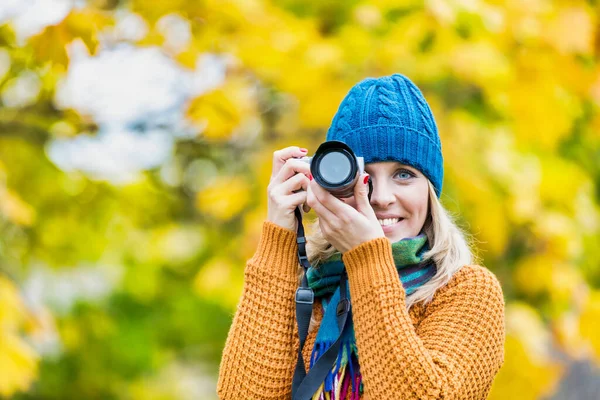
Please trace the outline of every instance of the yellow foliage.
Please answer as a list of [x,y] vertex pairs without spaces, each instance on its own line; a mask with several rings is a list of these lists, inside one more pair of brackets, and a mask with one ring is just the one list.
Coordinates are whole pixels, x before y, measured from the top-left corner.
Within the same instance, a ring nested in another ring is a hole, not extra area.
[[561,53],[577,53],[588,54],[593,51],[593,47],[595,31],[595,21],[592,20],[592,13],[584,7],[573,6],[557,10],[555,16],[547,21],[547,26],[544,31],[544,35],[549,44],[553,46]]
[[573,265],[563,262],[551,253],[543,253],[522,258],[517,264],[514,274],[514,281],[519,290],[529,296],[533,297],[543,294],[547,294],[557,315],[562,314],[562,310],[569,308],[576,302],[576,295],[581,288],[585,288],[585,282],[579,271]]
[[18,194],[10,190],[0,186],[0,214],[4,215],[7,219],[16,224],[27,226],[31,226],[35,221],[36,217],[36,213],[35,209],[21,199]]
[[[379,50],[380,45],[379,45],[370,32],[355,24],[350,24],[342,27],[337,36],[340,45],[340,49],[343,53],[343,61],[353,65],[361,65],[373,58],[373,54],[375,49]],[[351,46],[344,46],[348,43],[351,43]]]
[[2,374],[0,381],[0,396],[10,396],[19,391],[26,391],[38,374],[38,356],[33,350],[19,335],[22,326],[31,318],[21,300],[16,287],[8,280],[0,276],[0,370]]
[[[444,157],[453,161],[448,167],[456,170],[458,177],[462,177],[466,180],[474,176],[479,179],[482,171],[478,166],[479,161],[477,157],[480,153],[474,151],[474,147],[482,143],[481,140],[485,140],[486,135],[483,134],[485,130],[472,115],[463,110],[455,110],[444,116],[442,124],[443,129],[440,130],[440,136],[443,147]],[[465,153],[473,154],[468,157],[464,157]],[[481,147],[487,150],[486,146]]]
[[158,272],[159,264],[149,263],[147,264],[138,264],[127,269],[125,278],[124,287],[127,291],[129,293],[140,302],[149,302],[155,299],[161,288],[161,283]]
[[175,12],[179,12],[184,9],[187,3],[194,3],[187,0],[161,0],[155,1],[150,4],[144,0],[131,0],[131,10],[143,16],[149,22],[153,23],[164,15]]
[[553,335],[561,349],[568,353],[572,357],[578,359],[585,357],[590,347],[586,345],[586,340],[581,335],[579,325],[580,322],[578,314],[572,311],[568,311],[557,317],[551,324]]
[[89,8],[75,9],[65,17],[65,19],[58,24],[49,26],[41,33],[31,38],[30,43],[38,59],[43,62],[50,61],[57,64],[68,65],[69,59],[66,46],[75,39],[81,40],[85,45],[91,54],[95,54],[99,44],[99,40],[98,35],[101,30],[112,23],[110,18],[106,15],[96,10]]
[[205,245],[206,238],[204,230],[189,226],[173,224],[169,224],[153,229],[149,234],[143,234],[132,238],[132,241],[139,241],[135,246],[135,255],[137,260],[142,263],[163,264],[167,263],[174,267],[178,264],[184,263],[188,261],[197,254],[199,248]]
[[485,156],[490,173],[495,177],[498,184],[502,185],[509,195],[505,201],[507,205],[507,212],[513,222],[518,224],[535,219],[542,208],[540,193],[541,176],[542,172],[538,157],[532,154],[523,154],[517,150],[514,137],[506,127],[498,127],[487,135],[487,148]]
[[214,259],[201,266],[199,271],[194,280],[194,289],[201,297],[212,300],[217,301],[233,310],[236,308],[243,285],[242,274],[237,272],[235,266],[228,260],[223,258],[221,259]]
[[547,0],[522,0],[520,1],[511,1],[503,2],[505,25],[512,37],[515,41],[531,45],[538,43],[542,35],[542,30],[541,21],[550,17],[554,6]]
[[509,61],[501,51],[491,42],[485,41],[464,43],[455,49],[450,62],[455,73],[459,76],[484,88],[489,92],[497,90],[510,81],[513,77],[512,67]]
[[[422,67],[431,74],[431,66],[427,67],[426,62],[420,59],[418,55],[420,45],[428,36],[437,31],[438,27],[432,18],[428,18],[426,14],[422,12],[414,12],[394,23],[387,35],[387,39],[386,43],[379,42],[375,39],[372,39],[376,45],[377,51],[374,62],[381,74],[397,72],[401,72],[414,79],[425,76],[432,76],[421,72]],[[436,37],[436,42],[435,53],[439,55],[438,50],[445,52],[450,50],[454,45],[454,35],[448,35],[444,32],[440,32]],[[437,76],[434,69],[433,76]]]
[[507,399],[534,400],[540,399],[554,391],[563,371],[561,367],[557,364],[538,363],[530,357],[523,343],[511,335],[507,335],[504,351],[505,351],[505,362],[494,380],[491,391],[488,397],[489,400],[503,400]]
[[3,330],[10,330],[12,331],[17,330],[20,325],[23,321],[25,313],[23,304],[18,294],[17,288],[7,279],[0,275],[0,326]]
[[596,360],[599,365],[600,363],[600,336],[598,332],[598,324],[600,320],[600,291],[596,290],[590,293],[581,313],[579,324],[580,333],[583,338],[588,340]]
[[242,177],[219,177],[213,182],[204,188],[197,194],[196,201],[196,206],[201,212],[220,220],[229,220],[244,209],[250,200],[250,186]]
[[254,96],[251,89],[246,82],[241,79],[230,79],[222,86],[208,93],[202,95],[193,100],[189,106],[187,112],[187,116],[200,127],[203,127],[202,135],[209,140],[222,140],[229,139],[239,125],[248,120],[255,112],[255,104]]
[[508,114],[514,118],[514,130],[519,139],[529,143],[534,143],[545,150],[554,150],[557,145],[570,131],[574,119],[580,111],[579,105],[572,95],[549,77],[541,79],[537,72],[532,72],[532,76],[525,76],[520,80],[515,81],[508,89]]
[[548,205],[567,212],[567,216],[572,217],[575,213],[575,200],[578,194],[588,188],[589,178],[580,167],[575,164],[559,158],[560,157],[540,157],[541,167],[540,195]]
[[515,283],[521,292],[525,293],[531,296],[535,296],[550,289],[552,285],[552,271],[556,262],[555,259],[546,255],[537,255],[524,258],[517,264],[514,276]]
[[342,51],[336,42],[329,40],[322,40],[310,45],[305,52],[305,63],[313,68],[319,69],[322,68],[334,68],[339,65],[342,60]]
[[0,332],[0,371],[2,371],[2,376],[0,379],[0,395],[9,396],[18,391],[26,391],[37,375],[38,369],[38,357],[28,344],[16,335],[4,332]]
[[[464,112],[452,112],[448,121],[447,144],[444,149],[445,153],[453,162],[448,164],[447,171],[447,179],[451,179],[462,200],[462,204],[465,208],[463,212],[470,224],[469,229],[481,241],[480,246],[495,256],[503,253],[508,242],[509,222],[506,217],[506,206],[502,197],[492,186],[481,165],[482,160],[477,157],[481,152],[480,147],[487,149],[485,143],[489,134],[475,121],[473,117]],[[461,157],[466,152],[474,155],[470,157]],[[477,139],[482,133],[486,134],[481,139]]]
[[550,358],[550,337],[536,311],[528,305],[521,303],[509,303],[506,308],[506,326],[505,361],[494,381],[489,399],[509,399],[516,398],[526,400],[532,400],[540,398],[552,392],[563,372],[562,367]]
[[176,400],[185,399],[216,400],[217,397],[212,380],[212,375],[204,364],[200,364],[183,361],[177,361],[173,355],[169,354],[164,358],[168,358],[168,362],[153,374],[145,374],[126,386],[124,398],[140,400]]
[[595,202],[594,186],[590,183],[587,187],[577,193],[575,200],[575,213],[574,220],[578,225],[581,233],[585,235],[593,235],[598,232],[600,232],[600,207]]
[[380,25],[382,21],[382,14],[380,9],[376,5],[372,4],[362,4],[357,6],[356,6],[353,12],[353,17],[356,22],[366,28],[374,28]]
[[[235,40],[232,44],[235,48],[235,53],[245,65],[268,83],[284,83],[289,80],[300,80],[308,78],[310,74],[292,75],[287,68],[293,67],[306,72],[310,66],[305,64],[306,60],[305,55],[308,48],[319,40],[316,23],[310,19],[299,19],[276,7],[264,5],[260,7],[257,6],[243,13],[235,6],[229,10],[223,21],[229,21],[237,27]],[[217,7],[222,8],[222,4]]]
[[581,236],[578,231],[578,227],[573,219],[561,213],[549,211],[540,213],[535,220],[532,227],[532,231],[540,244],[543,246],[546,252],[560,259],[571,259],[580,255],[583,250]]
[[477,234],[477,238],[482,242],[480,245],[483,249],[488,250],[493,257],[502,254],[506,247],[508,240],[509,228],[504,204],[501,198],[491,192],[485,199],[485,200],[474,205],[472,210],[473,216],[472,223],[472,227]]
[[61,325],[59,330],[61,341],[65,348],[69,351],[75,351],[81,347],[83,339],[82,334],[78,325],[78,322],[74,320],[65,320]]
[[[349,88],[334,84],[328,84],[328,89],[320,92],[311,91],[307,87],[303,89],[303,93],[298,93],[299,107],[299,115],[302,125],[307,128],[314,128],[326,125],[330,123],[334,114],[337,110],[339,104]],[[324,79],[321,83],[314,87],[323,87],[328,82]]]
[[550,352],[551,338],[537,311],[529,305],[521,302],[512,302],[507,305],[505,310],[506,320],[506,333],[518,339],[523,345],[524,349],[527,353],[529,359],[538,364],[543,364],[551,361]]

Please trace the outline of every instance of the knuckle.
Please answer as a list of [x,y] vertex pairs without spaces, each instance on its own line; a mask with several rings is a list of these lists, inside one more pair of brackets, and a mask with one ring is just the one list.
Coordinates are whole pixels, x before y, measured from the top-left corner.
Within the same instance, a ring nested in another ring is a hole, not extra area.
[[290,165],[291,161],[292,160],[288,159],[284,161],[282,168],[282,170],[287,171],[285,172],[289,171],[291,164]]
[[288,169],[293,168],[296,164],[297,162],[298,161],[293,158],[290,158],[286,159],[284,166],[288,168]]
[[274,204],[280,207],[285,204],[284,203],[282,196],[274,196],[273,199]]

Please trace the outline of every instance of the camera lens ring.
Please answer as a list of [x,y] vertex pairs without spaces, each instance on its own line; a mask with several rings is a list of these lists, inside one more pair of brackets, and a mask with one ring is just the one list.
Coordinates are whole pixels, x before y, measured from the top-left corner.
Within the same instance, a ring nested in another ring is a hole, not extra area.
[[[345,143],[337,141],[330,141],[322,144],[317,150],[311,162],[311,173],[318,184],[338,197],[348,197],[352,195],[354,186],[359,168],[358,162],[354,153]],[[322,168],[323,160],[333,153],[337,153],[344,158],[330,159],[334,166],[330,166],[330,171],[324,172]],[[348,170],[343,178],[338,178],[334,183],[326,177],[331,177],[336,175],[340,176],[344,168]],[[342,169],[336,171],[334,167]],[[347,163],[346,165],[340,165]]]

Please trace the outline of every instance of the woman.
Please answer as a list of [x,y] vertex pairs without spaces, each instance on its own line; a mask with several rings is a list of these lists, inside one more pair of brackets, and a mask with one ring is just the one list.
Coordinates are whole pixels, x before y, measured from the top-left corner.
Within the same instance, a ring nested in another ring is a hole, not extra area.
[[[468,244],[439,201],[442,190],[443,162],[437,127],[430,109],[420,90],[406,76],[395,74],[387,77],[365,79],[352,88],[342,102],[327,134],[327,140],[343,141],[365,160],[365,169],[354,189],[354,197],[337,199],[311,179],[309,166],[296,159],[307,154],[306,148],[290,147],[275,152],[269,194],[268,219],[264,223],[257,251],[247,264],[244,289],[224,349],[217,390],[221,399],[289,399],[298,350],[294,296],[298,283],[295,207],[311,207],[318,215],[307,243],[311,266],[306,275],[316,297],[309,334],[302,352],[307,371],[314,364],[337,336],[335,321],[341,274],[346,269],[352,312],[350,329],[345,329],[337,361],[312,399],[486,399],[494,378],[504,361],[504,300],[499,282],[489,270],[475,264]],[[368,179],[373,183],[373,193],[368,197]]]

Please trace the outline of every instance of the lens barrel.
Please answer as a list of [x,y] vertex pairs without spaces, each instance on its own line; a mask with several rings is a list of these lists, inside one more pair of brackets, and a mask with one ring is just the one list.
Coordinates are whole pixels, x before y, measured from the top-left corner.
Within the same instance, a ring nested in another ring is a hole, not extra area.
[[339,198],[346,198],[354,195],[354,187],[361,172],[362,172],[357,158],[349,146],[342,142],[338,141],[329,141],[321,144],[317,150],[311,161],[311,173],[318,184],[327,190],[333,195]]

